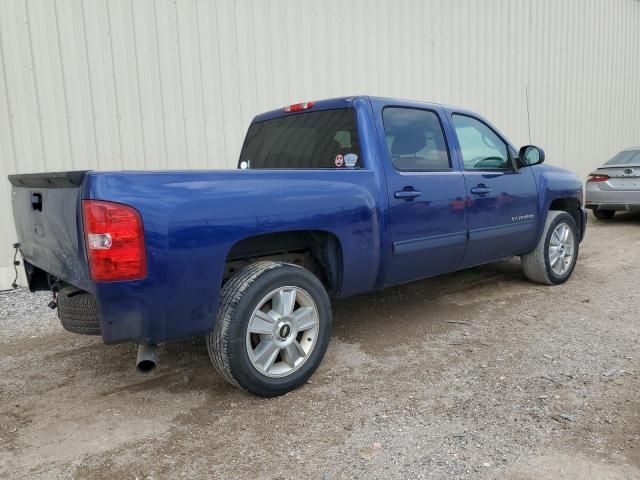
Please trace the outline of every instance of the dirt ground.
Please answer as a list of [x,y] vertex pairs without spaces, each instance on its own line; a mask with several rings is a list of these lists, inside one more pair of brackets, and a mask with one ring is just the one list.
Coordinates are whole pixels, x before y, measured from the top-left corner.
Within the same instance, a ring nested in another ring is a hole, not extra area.
[[160,364],[154,375],[142,376],[134,371],[136,348],[132,345],[104,346],[99,338],[77,336],[64,331],[46,305],[49,296],[21,291],[0,293],[0,478],[130,478],[375,478],[640,479],[640,215],[622,214],[606,224],[592,218],[573,278],[564,286],[548,287],[526,282],[516,259],[341,301],[334,305],[334,337],[324,362],[306,387],[276,399],[260,399],[226,385],[211,368],[203,339],[160,346]]

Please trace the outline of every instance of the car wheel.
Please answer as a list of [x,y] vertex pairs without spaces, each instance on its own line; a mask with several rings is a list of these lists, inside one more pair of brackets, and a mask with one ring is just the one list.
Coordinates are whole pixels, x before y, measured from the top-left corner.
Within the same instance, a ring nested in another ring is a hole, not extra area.
[[578,230],[575,221],[572,216],[563,211],[549,211],[543,232],[535,250],[521,257],[524,274],[531,281],[550,285],[564,283],[569,279],[573,272],[579,252]]
[[57,295],[57,302],[58,316],[64,329],[73,333],[87,335],[101,335],[101,331],[95,296],[87,292],[71,287],[65,287],[60,290]]
[[304,384],[320,364],[326,351],[331,333],[331,311],[329,298],[323,284],[311,273],[298,265],[267,261],[261,261],[247,266],[228,281],[221,290],[219,311],[215,328],[207,337],[207,346],[210,358],[217,371],[230,383],[254,394],[268,397],[284,394]]
[[595,209],[594,208],[593,213],[596,219],[603,220],[608,220],[613,218],[615,214],[615,210],[603,210]]

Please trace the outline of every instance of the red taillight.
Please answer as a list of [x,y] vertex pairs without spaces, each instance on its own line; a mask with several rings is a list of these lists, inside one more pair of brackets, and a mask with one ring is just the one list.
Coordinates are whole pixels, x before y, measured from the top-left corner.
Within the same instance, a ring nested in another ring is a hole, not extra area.
[[601,174],[590,174],[587,179],[587,182],[603,182],[608,180],[611,178],[607,175]]
[[137,210],[129,206],[117,203],[93,200],[83,200],[83,217],[85,238],[91,276],[94,281],[107,281],[136,280],[145,278],[147,274],[146,257],[142,221]]
[[294,104],[284,107],[283,111],[288,112],[297,112],[311,108],[314,104],[316,102],[311,101],[310,102],[306,102]]

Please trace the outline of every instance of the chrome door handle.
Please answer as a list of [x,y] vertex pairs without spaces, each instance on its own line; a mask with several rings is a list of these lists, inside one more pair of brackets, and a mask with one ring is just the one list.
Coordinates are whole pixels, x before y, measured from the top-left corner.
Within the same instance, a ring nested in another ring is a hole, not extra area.
[[491,192],[491,188],[487,187],[483,185],[478,185],[470,190],[472,194],[479,195],[485,195]]
[[403,190],[401,191],[397,191],[394,193],[394,197],[398,199],[412,200],[420,196],[422,192],[415,190]]

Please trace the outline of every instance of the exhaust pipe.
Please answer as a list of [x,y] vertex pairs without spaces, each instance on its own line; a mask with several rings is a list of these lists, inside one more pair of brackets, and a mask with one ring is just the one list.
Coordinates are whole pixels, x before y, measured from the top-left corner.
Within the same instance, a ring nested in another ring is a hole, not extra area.
[[138,372],[143,373],[149,373],[155,369],[157,361],[156,356],[156,345],[146,344],[139,344],[136,366]]

